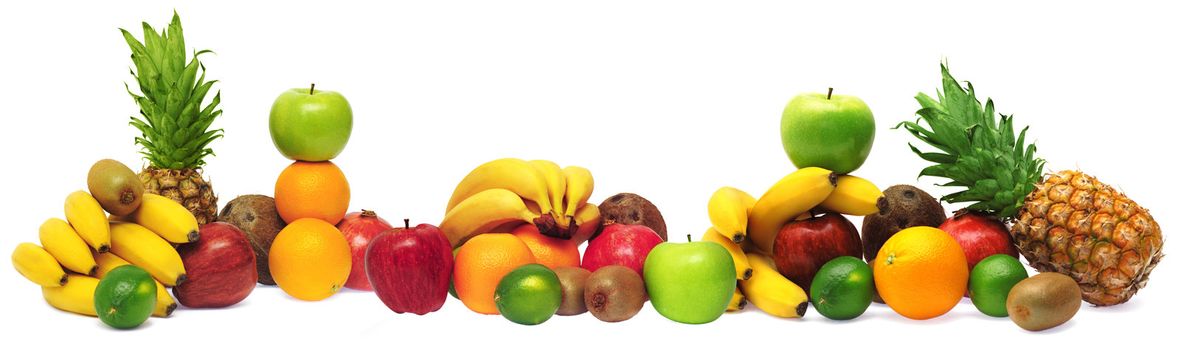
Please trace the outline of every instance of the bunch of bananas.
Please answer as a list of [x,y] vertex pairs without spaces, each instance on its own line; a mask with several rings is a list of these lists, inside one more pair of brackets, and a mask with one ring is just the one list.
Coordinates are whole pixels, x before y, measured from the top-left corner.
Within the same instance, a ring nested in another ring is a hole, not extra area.
[[484,233],[507,232],[522,224],[533,224],[545,235],[582,242],[588,239],[599,227],[600,213],[597,206],[587,202],[594,188],[594,180],[589,170],[576,166],[561,167],[553,162],[545,160],[533,160],[529,161],[513,158],[503,158],[484,163],[473,170],[458,184],[448,203],[445,217],[440,225],[453,247],[460,245],[473,236]]
[[712,227],[705,233],[703,239],[721,244],[730,252],[736,266],[739,287],[731,304],[733,309],[740,309],[740,302],[747,300],[767,313],[780,317],[801,317],[807,308],[808,298],[803,289],[779,273],[770,257],[775,237],[784,225],[791,221],[810,218],[813,210],[860,216],[869,215],[878,212],[877,204],[883,193],[872,182],[852,175],[837,175],[826,169],[810,167],[797,170],[781,179],[757,200],[749,194],[733,187],[721,187],[711,197],[707,206]]
[[148,271],[157,282],[157,303],[153,315],[166,318],[178,306],[166,288],[184,283],[186,276],[182,260],[173,245],[195,241],[199,238],[197,219],[180,204],[164,197],[145,193],[139,207],[126,218],[109,217],[96,199],[85,191],[77,191],[68,196],[65,203],[65,220],[51,217],[39,227],[40,244],[20,243],[12,253],[12,263],[18,272],[31,281],[41,286],[44,298],[52,306],[62,310],[90,316],[96,315],[94,293],[100,279],[116,267],[132,264]]

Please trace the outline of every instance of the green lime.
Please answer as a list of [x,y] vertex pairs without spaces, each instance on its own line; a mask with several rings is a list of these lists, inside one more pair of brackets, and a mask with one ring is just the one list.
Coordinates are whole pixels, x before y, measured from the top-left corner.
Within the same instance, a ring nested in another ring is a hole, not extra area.
[[1028,274],[1023,264],[1015,257],[1005,254],[994,254],[980,261],[971,271],[969,281],[969,297],[978,310],[987,315],[995,317],[1007,317],[1006,300],[1011,289],[1020,281],[1028,278]]
[[[450,280],[449,291],[449,295],[454,298],[458,300],[459,299],[457,295],[457,293],[455,289],[454,279],[454,275],[452,273],[452,277]],[[459,250],[462,245],[461,246],[453,248],[453,258],[456,256]]]
[[95,289],[94,302],[98,318],[111,327],[119,329],[129,329],[137,327],[148,319],[156,305],[157,291],[156,283],[148,272],[134,265],[125,265],[116,268],[107,273],[100,281]]
[[555,314],[562,302],[562,292],[559,278],[553,271],[543,265],[537,264],[529,264],[517,268],[501,279],[496,289],[494,298],[498,311],[507,319],[518,324],[533,325],[543,323]]
[[874,293],[874,284],[873,277],[870,267],[861,259],[849,256],[843,256],[830,260],[819,269],[812,282],[810,289],[810,295],[812,303],[818,312],[828,318],[836,320],[847,320],[855,318],[864,313],[872,302]]

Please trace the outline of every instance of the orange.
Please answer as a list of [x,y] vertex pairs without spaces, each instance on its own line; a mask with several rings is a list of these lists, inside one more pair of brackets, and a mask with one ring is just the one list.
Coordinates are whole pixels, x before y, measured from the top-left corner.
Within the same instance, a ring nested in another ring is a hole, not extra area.
[[322,220],[311,218],[303,218],[290,223],[275,237],[269,251],[269,263],[270,271],[275,282],[284,292],[298,299],[310,301],[318,301],[329,297],[336,293],[345,283],[351,270],[351,250],[343,234],[334,226]]
[[526,244],[519,238],[511,234],[502,233],[496,234],[487,233],[475,236],[461,246],[455,258],[454,285],[459,299],[470,309],[478,313],[492,315],[499,314],[494,298],[496,288],[503,277],[518,267],[537,262]]
[[277,210],[285,222],[293,222],[302,218],[316,218],[335,225],[343,218],[348,208],[350,197],[349,185],[342,171],[331,162],[312,162],[296,161],[281,172],[276,183],[274,197]]
[[881,248],[874,262],[873,270],[875,285],[882,299],[896,312],[908,318],[919,320],[934,318],[951,310],[962,299],[967,287],[969,275],[965,254],[953,237],[941,230],[931,227],[912,227],[899,232],[887,240]]
[[513,230],[512,234],[520,239],[526,244],[538,263],[543,265],[551,269],[559,267],[578,267],[580,264],[580,255],[577,242],[568,240],[546,236],[540,233],[535,225],[525,224]]

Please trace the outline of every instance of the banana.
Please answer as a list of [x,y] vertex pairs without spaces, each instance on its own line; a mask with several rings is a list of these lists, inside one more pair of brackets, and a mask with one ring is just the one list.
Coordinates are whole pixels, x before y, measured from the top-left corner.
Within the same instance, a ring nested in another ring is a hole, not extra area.
[[[157,293],[157,300],[155,309],[153,311],[152,315],[158,317],[169,317],[173,311],[177,308],[177,303],[169,293],[167,288],[156,279]],[[99,267],[95,276],[100,279],[112,270],[117,267],[131,264],[127,261],[113,254],[101,254],[96,257]]]
[[[111,252],[131,263],[145,270],[164,285],[170,287],[183,283],[187,278],[182,260],[176,250],[165,240],[143,226],[133,223],[116,222],[111,224],[112,243]],[[147,196],[145,195],[143,203],[147,203]]]
[[761,251],[767,253],[772,252],[774,240],[783,225],[820,204],[829,196],[834,189],[836,182],[836,177],[834,173],[828,170],[814,167],[806,167],[798,170],[784,177],[769,189],[756,203],[750,211],[748,229],[749,237]]
[[576,166],[566,166],[562,171],[566,180],[565,203],[565,216],[574,216],[579,208],[581,208],[586,203],[594,189],[594,182],[593,177],[589,170],[585,168]]
[[100,280],[96,278],[87,276],[73,274],[69,274],[68,277],[69,282],[63,286],[57,287],[42,287],[43,296],[47,303],[56,308],[61,310],[89,316],[97,316],[95,307],[94,294]]
[[744,309],[747,303],[747,300],[741,289],[742,288],[736,288],[733,296],[727,307],[726,311],[729,312],[739,311]]
[[45,221],[39,228],[39,238],[42,245],[63,267],[72,271],[90,276],[94,275],[98,268],[90,249],[85,242],[66,221],[54,217]]
[[724,236],[715,229],[711,227],[705,233],[702,239],[705,241],[715,242],[721,245],[729,252],[733,259],[736,270],[736,276],[741,280],[749,279],[753,272],[747,257],[740,245],[729,238]]
[[144,227],[170,242],[179,244],[193,242],[199,240],[199,228],[197,220],[193,214],[182,205],[166,197],[154,194],[144,193],[139,208],[128,217],[131,221]]
[[77,191],[70,194],[67,198],[64,206],[66,219],[84,241],[92,248],[101,253],[105,253],[110,249],[111,241],[109,229],[109,222],[105,213],[95,198],[85,191]]
[[883,195],[881,190],[871,182],[862,178],[850,175],[842,175],[837,178],[835,190],[820,204],[821,208],[843,214],[858,216],[864,216],[874,214],[879,211],[877,204]]
[[587,203],[576,212],[573,218],[573,222],[568,229],[570,233],[570,240],[580,243],[588,240],[597,232],[600,227],[601,221],[601,213],[597,205],[591,203]]
[[738,189],[726,186],[718,189],[711,197],[708,203],[708,212],[711,223],[718,232],[735,242],[742,242],[747,235],[748,213],[755,204],[757,199],[747,193]]
[[[554,213],[565,213],[563,199],[565,195],[566,187],[566,180],[561,168],[558,164],[547,160],[532,160],[528,162],[543,175],[546,184],[549,197]],[[558,215],[555,218],[559,224],[568,226],[567,218],[563,215]]]
[[750,253],[748,256],[754,273],[750,279],[738,282],[747,299],[757,307],[765,312],[774,316],[786,318],[798,318],[804,315],[808,307],[808,298],[803,289],[780,274],[769,257],[758,253]]
[[485,163],[472,170],[457,186],[448,203],[446,212],[450,212],[468,198],[489,189],[504,189],[517,194],[520,197],[536,202],[543,213],[549,213],[554,212],[547,188],[546,180],[542,173],[529,163],[523,160],[514,158],[503,158]]
[[19,273],[31,281],[44,287],[59,287],[67,284],[67,274],[50,253],[41,247],[31,243],[21,243],[15,249],[12,254],[11,258],[13,265]]
[[538,215],[530,211],[519,195],[507,189],[494,188],[485,190],[465,199],[448,212],[441,223],[440,228],[448,238],[453,247],[457,247],[473,236],[512,222],[534,223],[541,229],[543,224]]

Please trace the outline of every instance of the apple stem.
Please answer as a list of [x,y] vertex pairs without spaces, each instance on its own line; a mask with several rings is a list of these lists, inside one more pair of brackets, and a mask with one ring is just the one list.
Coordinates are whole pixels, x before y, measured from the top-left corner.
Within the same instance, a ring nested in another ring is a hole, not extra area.
[[691,234],[686,234],[688,242],[692,242],[692,239]]
[[833,92],[833,88],[829,86],[826,99],[831,100],[831,97]]
[[407,218],[404,219],[404,224],[406,229],[409,229],[409,219]]
[[[314,95],[315,83],[311,83],[311,86],[309,90],[309,95]],[[831,93],[831,88],[830,90],[830,95]]]
[[362,209],[360,216],[363,217],[375,217],[377,216],[375,212],[370,210]]

